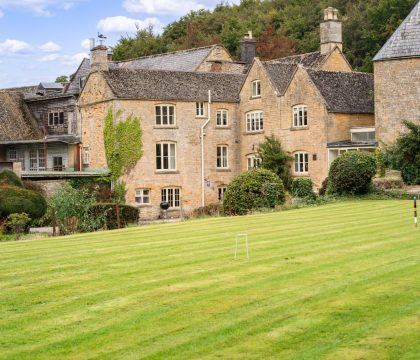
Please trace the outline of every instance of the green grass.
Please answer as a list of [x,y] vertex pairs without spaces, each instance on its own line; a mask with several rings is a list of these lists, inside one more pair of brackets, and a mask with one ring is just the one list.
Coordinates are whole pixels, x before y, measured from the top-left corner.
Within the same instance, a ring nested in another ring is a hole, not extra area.
[[[139,227],[122,230],[34,241],[0,243],[0,358],[7,359],[281,359],[420,359],[420,228],[416,230],[412,224],[412,205],[410,201],[384,201],[348,201],[320,207],[234,218],[217,218]],[[238,259],[233,259],[235,234],[246,231],[249,235],[250,259],[245,259],[243,243]]]

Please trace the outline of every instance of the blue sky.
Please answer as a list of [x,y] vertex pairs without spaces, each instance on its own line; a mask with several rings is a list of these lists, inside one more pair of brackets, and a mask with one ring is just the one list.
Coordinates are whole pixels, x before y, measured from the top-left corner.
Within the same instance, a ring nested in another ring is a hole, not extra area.
[[151,23],[157,31],[161,31],[165,25],[192,10],[203,8],[213,8],[221,0],[0,0],[0,88],[37,84],[42,81],[54,81],[58,75],[68,75],[74,72],[83,58],[88,56],[89,48],[88,38],[96,37],[98,31],[105,34],[108,38],[106,44],[112,46],[123,34],[134,34],[136,24],[143,27]]

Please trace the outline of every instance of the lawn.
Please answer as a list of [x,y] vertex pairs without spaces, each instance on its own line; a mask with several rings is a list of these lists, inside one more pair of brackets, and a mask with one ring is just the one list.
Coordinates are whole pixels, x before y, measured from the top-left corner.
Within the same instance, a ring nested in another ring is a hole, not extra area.
[[[216,218],[138,227],[121,230],[42,240],[0,243],[0,359],[9,359],[333,359],[420,359],[420,230],[413,227],[411,201],[384,201],[350,201],[312,208],[234,218]],[[235,234],[248,232],[251,258],[246,259],[243,242],[237,260],[233,259]]]

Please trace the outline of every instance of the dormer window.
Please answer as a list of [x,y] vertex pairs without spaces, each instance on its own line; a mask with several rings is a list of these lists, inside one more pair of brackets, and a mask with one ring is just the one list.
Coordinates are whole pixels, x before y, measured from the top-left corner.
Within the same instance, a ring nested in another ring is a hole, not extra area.
[[50,112],[48,115],[48,125],[51,126],[63,125],[64,123],[64,112]]
[[296,128],[301,128],[309,126],[308,125],[307,105],[297,105],[293,107],[293,127]]
[[83,87],[86,81],[86,77],[84,76],[82,77],[80,77],[79,80],[79,89],[81,90]]
[[252,97],[260,97],[261,95],[261,84],[260,80],[254,80],[252,83]]
[[350,130],[351,132],[351,141],[353,142],[370,143],[375,142],[375,128],[373,127],[355,127]]

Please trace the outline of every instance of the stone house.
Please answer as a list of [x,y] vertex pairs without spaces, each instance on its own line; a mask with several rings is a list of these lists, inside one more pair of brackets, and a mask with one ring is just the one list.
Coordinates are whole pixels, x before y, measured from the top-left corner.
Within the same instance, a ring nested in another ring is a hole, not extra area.
[[381,145],[389,144],[395,141],[399,134],[405,130],[402,121],[407,120],[420,124],[420,2],[418,2],[411,12],[376,55],[374,59],[375,89],[375,117],[377,137]]
[[[226,186],[235,175],[259,164],[258,147],[266,136],[273,134],[280,139],[284,147],[294,157],[293,176],[310,176],[318,188],[327,175],[330,162],[345,151],[372,150],[376,147],[374,132],[373,75],[354,72],[342,52],[341,23],[338,19],[337,10],[328,7],[321,27],[321,51],[269,61],[261,61],[255,57],[255,41],[249,33],[241,42],[242,62],[234,62],[223,47],[217,46],[166,54],[118,63],[108,62],[106,46],[98,46],[91,50],[91,71],[79,99],[82,122],[82,141],[89,163],[86,169],[97,170],[107,168],[103,143],[103,122],[108,110],[121,111],[125,117],[131,114],[139,117],[142,123],[144,155],[133,170],[124,179],[128,185],[127,202],[141,207],[141,218],[155,218],[160,214],[159,203],[168,200],[173,215],[221,200]],[[203,49],[216,56],[202,55]]]

